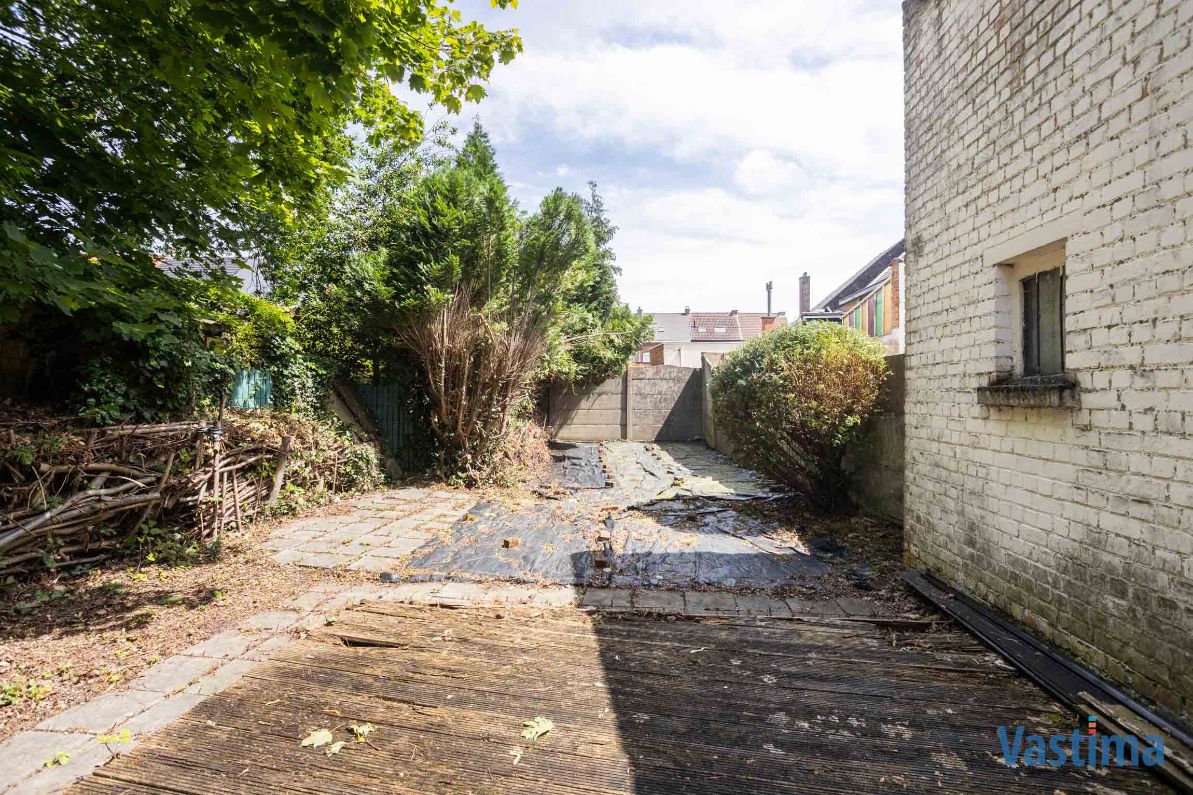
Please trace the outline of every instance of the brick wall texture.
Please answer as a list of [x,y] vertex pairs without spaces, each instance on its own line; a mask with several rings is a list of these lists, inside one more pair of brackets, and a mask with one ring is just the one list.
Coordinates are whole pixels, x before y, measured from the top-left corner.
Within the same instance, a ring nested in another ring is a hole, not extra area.
[[[1187,718],[1193,705],[1193,101],[1193,2],[1174,0],[909,0],[905,3],[907,282],[906,514],[907,558],[1026,623],[1097,670]],[[1005,363],[1007,330],[997,325],[1000,269],[985,256],[1024,240],[1043,245],[1038,231],[1064,228],[1066,370],[1080,383],[1077,409],[1005,407],[979,404],[975,390],[996,379]]]

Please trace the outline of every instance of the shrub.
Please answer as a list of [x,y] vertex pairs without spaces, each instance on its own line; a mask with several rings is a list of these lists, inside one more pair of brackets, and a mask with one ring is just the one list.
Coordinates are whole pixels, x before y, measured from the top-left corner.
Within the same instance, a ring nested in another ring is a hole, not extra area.
[[496,322],[471,306],[467,295],[459,294],[432,311],[409,312],[396,328],[398,338],[418,356],[427,376],[427,387],[430,398],[430,427],[437,443],[439,473],[469,485],[495,481],[504,465],[503,458],[521,410],[528,402],[528,391],[546,346],[544,322],[532,313],[515,316],[507,312]]
[[832,323],[806,322],[767,332],[726,356],[714,373],[711,384],[714,416],[719,429],[736,445],[735,457],[768,477],[804,492],[820,507],[838,508],[844,500],[842,456],[860,432],[863,422],[875,411],[887,372],[881,344],[853,329]]

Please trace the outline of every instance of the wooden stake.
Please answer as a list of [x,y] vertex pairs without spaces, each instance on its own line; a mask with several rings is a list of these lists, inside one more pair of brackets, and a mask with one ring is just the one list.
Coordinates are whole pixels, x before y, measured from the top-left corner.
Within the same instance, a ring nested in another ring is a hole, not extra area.
[[232,471],[231,477],[236,526],[238,532],[243,531],[243,523],[237,473]]
[[268,497],[266,501],[267,504],[272,504],[278,499],[283,482],[285,471],[288,461],[289,452],[292,441],[292,436],[283,436],[281,439],[281,444],[278,452],[272,486]]

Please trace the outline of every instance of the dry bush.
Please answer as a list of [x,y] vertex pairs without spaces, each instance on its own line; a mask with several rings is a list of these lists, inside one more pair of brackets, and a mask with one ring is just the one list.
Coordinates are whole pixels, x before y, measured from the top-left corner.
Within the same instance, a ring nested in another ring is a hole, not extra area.
[[769,331],[726,356],[713,375],[711,387],[716,424],[736,445],[735,457],[773,479],[803,491],[820,507],[835,509],[846,501],[842,456],[858,438],[865,420],[875,411],[887,373],[883,347],[877,341],[840,324],[811,322]]
[[551,463],[548,432],[542,425],[530,418],[515,420],[513,429],[508,435],[501,463],[502,471],[499,476],[504,483],[524,482],[538,480],[545,474]]
[[530,313],[517,317],[492,318],[473,306],[467,295],[461,291],[431,309],[407,313],[395,326],[401,343],[415,353],[426,372],[430,397],[431,429],[437,441],[440,472],[469,484],[490,482],[500,476],[504,456],[519,417],[529,403],[529,390],[546,351],[546,324],[540,314]]

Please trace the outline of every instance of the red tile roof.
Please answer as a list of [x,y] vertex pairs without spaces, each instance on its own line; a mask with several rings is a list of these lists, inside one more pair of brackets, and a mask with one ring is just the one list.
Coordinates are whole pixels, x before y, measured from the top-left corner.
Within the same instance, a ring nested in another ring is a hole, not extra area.
[[[652,313],[654,324],[654,340],[660,342],[739,342],[753,339],[763,332],[763,320],[769,316],[765,313],[749,312],[691,312],[687,313]],[[773,327],[785,326],[789,323],[783,313],[769,315],[774,319]]]
[[690,316],[690,324],[691,338],[692,342],[733,341],[743,341],[742,331],[738,319],[737,314],[724,312],[709,313],[705,312],[692,312]]
[[[737,315],[744,340],[750,340],[760,335],[763,330],[763,319],[768,316],[764,313],[754,313],[742,312]],[[783,315],[772,315],[774,321],[772,328],[787,326],[787,318]]]

